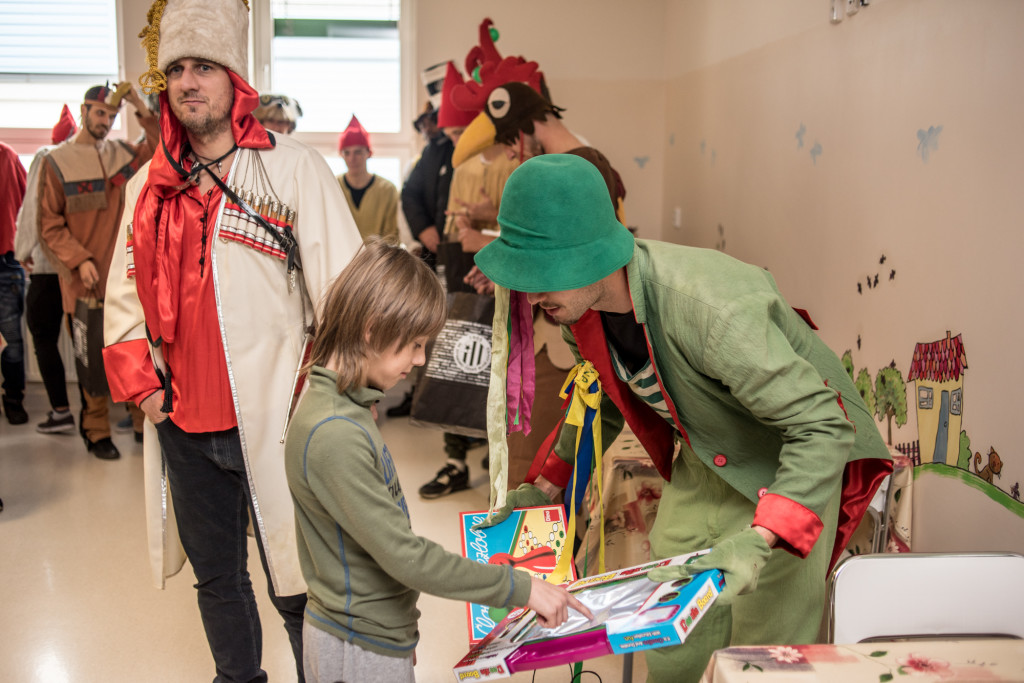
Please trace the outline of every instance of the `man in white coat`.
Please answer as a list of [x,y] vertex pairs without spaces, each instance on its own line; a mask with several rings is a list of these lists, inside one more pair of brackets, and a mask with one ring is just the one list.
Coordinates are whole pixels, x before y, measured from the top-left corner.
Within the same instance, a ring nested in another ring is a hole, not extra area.
[[[242,0],[167,0],[161,15],[159,0],[150,11],[143,37],[151,70],[140,79],[146,90],[161,91],[161,145],[150,164],[132,180],[108,284],[104,353],[111,391],[117,400],[134,400],[147,414],[146,459],[150,541],[158,582],[179,570],[183,562],[177,537],[196,573],[199,608],[220,681],[267,681],[261,666],[261,626],[246,564],[246,529],[251,520],[274,605],[284,619],[302,681],[301,634],[305,595],[296,549],[293,511],[284,471],[284,438],[308,334],[315,325],[315,304],[323,288],[344,267],[362,241],[332,172],[319,154],[289,138],[268,132],[250,113],[259,103],[258,93],[246,82],[248,9]],[[170,497],[159,495],[165,474]]]

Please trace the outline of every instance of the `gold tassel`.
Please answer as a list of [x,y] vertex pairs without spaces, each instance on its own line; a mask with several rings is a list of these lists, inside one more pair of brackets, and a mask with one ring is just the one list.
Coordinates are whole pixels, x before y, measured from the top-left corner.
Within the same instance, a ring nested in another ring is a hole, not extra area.
[[160,22],[168,0],[155,0],[147,13],[147,26],[143,28],[138,37],[142,40],[142,46],[146,52],[146,61],[149,68],[147,72],[140,76],[139,80],[143,93],[148,94],[159,93],[167,88],[166,76],[158,67],[158,56],[160,37]]

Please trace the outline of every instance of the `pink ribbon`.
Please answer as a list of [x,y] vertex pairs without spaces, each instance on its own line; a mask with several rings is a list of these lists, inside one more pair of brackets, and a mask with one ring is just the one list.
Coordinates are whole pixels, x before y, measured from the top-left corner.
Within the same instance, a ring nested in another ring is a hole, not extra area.
[[511,290],[509,306],[509,350],[506,389],[507,419],[507,433],[521,431],[527,436],[530,432],[530,424],[532,408],[535,392],[535,363],[533,337],[533,310],[525,294]]

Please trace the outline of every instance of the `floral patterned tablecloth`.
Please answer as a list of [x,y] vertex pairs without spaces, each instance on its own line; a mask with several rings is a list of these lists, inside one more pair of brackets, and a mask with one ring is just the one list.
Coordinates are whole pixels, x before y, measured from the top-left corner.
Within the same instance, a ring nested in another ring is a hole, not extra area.
[[910,683],[984,681],[1024,682],[1024,641],[1011,639],[997,640],[968,639],[955,641],[941,640],[861,643],[848,645],[816,645],[732,647],[718,651],[712,657],[701,683],[755,683],[819,681],[825,683],[886,683],[892,681]]

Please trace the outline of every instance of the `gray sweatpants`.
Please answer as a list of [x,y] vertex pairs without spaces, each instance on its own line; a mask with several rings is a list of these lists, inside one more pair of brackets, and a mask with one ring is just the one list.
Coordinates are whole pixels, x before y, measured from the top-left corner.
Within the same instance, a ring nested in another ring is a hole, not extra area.
[[306,683],[376,683],[380,681],[399,683],[415,683],[413,656],[399,658],[382,655],[362,648],[313,626],[307,620],[303,625],[303,668]]

